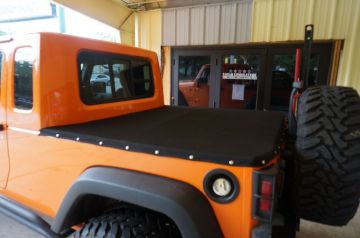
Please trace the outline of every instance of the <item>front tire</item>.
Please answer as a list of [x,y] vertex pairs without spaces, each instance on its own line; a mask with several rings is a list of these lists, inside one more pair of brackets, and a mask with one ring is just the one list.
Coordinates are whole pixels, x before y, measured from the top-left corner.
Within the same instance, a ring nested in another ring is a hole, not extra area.
[[296,165],[297,173],[296,177],[297,181],[297,212],[300,217],[309,220],[330,225],[340,226],[345,225],[352,219],[359,205],[360,191],[360,99],[356,91],[350,88],[342,87],[330,87],[322,86],[307,89],[300,98],[298,115],[296,148],[297,154]]

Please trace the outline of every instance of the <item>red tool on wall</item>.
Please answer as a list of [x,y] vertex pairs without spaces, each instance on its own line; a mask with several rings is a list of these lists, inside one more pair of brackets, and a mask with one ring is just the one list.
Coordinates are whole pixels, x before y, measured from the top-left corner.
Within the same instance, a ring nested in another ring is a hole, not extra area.
[[[290,98],[289,111],[289,131],[290,135],[295,136],[296,134],[296,117],[297,113],[298,101],[300,97],[302,92],[308,87],[308,82],[310,61],[311,55],[311,49],[313,38],[313,33],[314,25],[305,25],[305,32],[304,45],[303,49],[296,49],[296,56],[294,78],[293,87]],[[299,74],[301,69],[301,75]]]

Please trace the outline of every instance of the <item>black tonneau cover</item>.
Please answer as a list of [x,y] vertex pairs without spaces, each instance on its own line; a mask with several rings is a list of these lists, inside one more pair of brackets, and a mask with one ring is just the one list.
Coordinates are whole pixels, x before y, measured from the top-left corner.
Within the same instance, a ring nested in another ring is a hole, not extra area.
[[279,150],[282,135],[284,131],[284,115],[276,112],[257,112],[244,110],[208,109],[197,109],[178,107],[163,107],[156,109],[130,114],[113,118],[66,126],[61,126],[42,129],[40,135],[52,136],[57,137],[83,142],[133,151],[148,153],[181,158],[225,164],[232,164],[236,166],[258,166],[272,159]]

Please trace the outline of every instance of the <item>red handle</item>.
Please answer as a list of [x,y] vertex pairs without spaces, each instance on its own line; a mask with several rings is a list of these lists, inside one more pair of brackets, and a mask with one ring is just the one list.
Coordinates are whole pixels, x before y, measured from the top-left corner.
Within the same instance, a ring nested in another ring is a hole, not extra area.
[[297,48],[299,49],[296,49],[296,58],[295,65],[294,80],[295,82],[299,82],[300,81],[300,77],[301,61],[301,49]]

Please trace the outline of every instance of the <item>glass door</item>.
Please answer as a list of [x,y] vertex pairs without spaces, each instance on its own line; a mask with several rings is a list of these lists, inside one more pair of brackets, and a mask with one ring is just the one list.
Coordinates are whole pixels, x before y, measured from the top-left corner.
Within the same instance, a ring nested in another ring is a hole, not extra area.
[[174,52],[173,82],[172,89],[172,104],[175,105],[193,107],[212,107],[213,94],[214,76],[213,64],[214,58],[211,51],[178,50]]
[[260,54],[255,54],[231,53],[222,55],[221,59],[219,80],[220,82],[220,93],[219,104],[221,108],[251,109],[257,109],[257,102],[259,98],[260,65],[261,58]]
[[176,49],[173,51],[174,59],[172,89],[172,97],[173,105],[195,107],[226,108],[249,109],[257,109],[262,99],[262,92],[259,86],[265,73],[260,70],[266,52],[262,49],[240,49],[232,50],[219,48],[212,50],[202,50],[194,48],[188,49]]
[[[248,45],[235,48],[227,47],[219,47],[210,49],[210,47],[195,48],[183,48],[173,49],[173,63],[172,72],[173,76],[172,85],[172,105],[195,107],[226,108],[256,110],[273,110],[286,112],[288,109],[290,93],[292,89],[292,85],[295,65],[295,54],[296,48],[302,48],[302,44],[279,44],[277,45]],[[332,47],[332,42],[327,43],[314,43],[312,47],[312,57],[310,62],[309,85],[327,85],[329,72]]]
[[[294,79],[295,61],[295,54],[296,48],[302,48],[302,45],[288,47],[274,47],[268,50],[267,61],[268,62],[265,83],[265,108],[271,110],[282,111],[287,112],[289,106],[290,96],[292,88],[292,83]],[[328,85],[328,78],[332,46],[331,43],[324,43],[322,44],[313,44],[312,49],[312,53],[310,61],[309,76],[308,80],[309,86],[318,85]]]
[[178,79],[178,105],[182,106],[199,107],[209,107],[210,91],[210,56],[179,56]]

